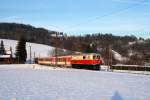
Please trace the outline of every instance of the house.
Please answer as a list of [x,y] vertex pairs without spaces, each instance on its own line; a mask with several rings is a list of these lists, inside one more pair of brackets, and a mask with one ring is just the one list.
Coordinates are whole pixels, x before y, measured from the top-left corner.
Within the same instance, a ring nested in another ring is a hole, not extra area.
[[11,64],[12,63],[12,59],[11,55],[0,55],[0,64]]

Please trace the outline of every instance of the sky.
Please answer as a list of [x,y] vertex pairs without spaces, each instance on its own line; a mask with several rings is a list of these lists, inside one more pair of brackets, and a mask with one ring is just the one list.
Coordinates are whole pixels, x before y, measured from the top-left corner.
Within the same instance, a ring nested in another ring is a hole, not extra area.
[[51,30],[67,33],[70,35],[80,35],[92,33],[111,33],[115,35],[134,35],[138,37],[149,38],[150,38],[150,1],[148,0],[0,0],[1,1],[0,6],[0,22],[12,22],[28,24],[32,25],[36,27],[42,27]]

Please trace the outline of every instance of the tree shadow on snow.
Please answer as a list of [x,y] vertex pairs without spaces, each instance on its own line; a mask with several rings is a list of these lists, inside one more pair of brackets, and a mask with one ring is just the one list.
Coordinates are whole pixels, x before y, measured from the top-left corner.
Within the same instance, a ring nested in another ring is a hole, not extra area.
[[124,100],[118,91],[115,91],[115,92],[111,98],[110,100]]

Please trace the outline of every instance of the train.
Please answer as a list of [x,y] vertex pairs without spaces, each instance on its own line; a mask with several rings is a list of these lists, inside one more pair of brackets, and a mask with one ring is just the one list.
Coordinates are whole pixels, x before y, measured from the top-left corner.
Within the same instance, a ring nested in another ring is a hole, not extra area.
[[100,54],[94,53],[87,53],[89,54],[84,54],[72,55],[60,56],[54,57],[56,56],[50,57],[42,57],[36,58],[36,63],[38,64],[45,65],[58,66],[63,67],[67,67],[81,69],[86,69],[95,70],[99,70],[102,68],[100,67],[102,63],[101,56]]

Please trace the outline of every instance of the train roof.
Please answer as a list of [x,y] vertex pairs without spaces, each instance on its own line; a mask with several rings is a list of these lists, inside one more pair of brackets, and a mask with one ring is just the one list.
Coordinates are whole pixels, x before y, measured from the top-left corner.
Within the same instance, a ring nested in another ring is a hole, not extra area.
[[[56,57],[69,57],[76,56],[89,55],[101,55],[97,53],[82,53],[80,54],[68,55],[58,56]],[[51,56],[49,57],[38,57],[41,58],[55,58],[56,56]]]
[[101,55],[98,53],[82,53],[80,54],[74,54],[77,55]]

